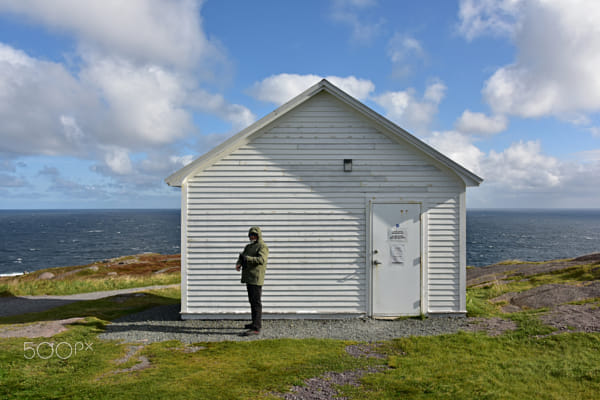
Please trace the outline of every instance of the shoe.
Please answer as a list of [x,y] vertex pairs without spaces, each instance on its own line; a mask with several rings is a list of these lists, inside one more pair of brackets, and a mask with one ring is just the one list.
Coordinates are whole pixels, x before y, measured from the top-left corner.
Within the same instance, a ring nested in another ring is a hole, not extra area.
[[256,336],[260,334],[260,331],[252,329],[249,330],[241,334],[241,336]]
[[244,327],[244,329],[246,329],[255,330],[254,326],[251,322],[250,324],[246,324]]

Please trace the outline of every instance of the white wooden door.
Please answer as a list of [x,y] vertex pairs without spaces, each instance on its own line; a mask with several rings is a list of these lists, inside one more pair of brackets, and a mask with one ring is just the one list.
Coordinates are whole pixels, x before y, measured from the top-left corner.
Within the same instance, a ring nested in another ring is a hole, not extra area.
[[371,220],[372,224],[371,244],[372,258],[372,306],[373,316],[387,317],[419,315],[421,311],[421,259],[420,255],[421,241],[420,204],[373,203]]

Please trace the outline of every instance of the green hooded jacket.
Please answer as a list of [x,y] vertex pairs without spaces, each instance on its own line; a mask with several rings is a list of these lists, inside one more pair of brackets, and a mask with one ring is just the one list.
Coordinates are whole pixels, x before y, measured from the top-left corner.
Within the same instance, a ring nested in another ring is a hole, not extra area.
[[246,262],[242,264],[242,256],[239,257],[237,263],[242,265],[242,269],[241,282],[243,283],[262,286],[264,283],[264,279],[267,266],[267,261],[269,253],[268,247],[262,238],[262,233],[259,227],[255,226],[250,228],[249,234],[254,233],[258,235],[258,240],[245,246],[244,251],[240,254],[246,257]]

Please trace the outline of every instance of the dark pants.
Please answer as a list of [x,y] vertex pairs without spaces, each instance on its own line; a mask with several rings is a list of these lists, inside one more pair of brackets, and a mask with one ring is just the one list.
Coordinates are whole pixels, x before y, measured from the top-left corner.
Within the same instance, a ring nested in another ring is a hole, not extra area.
[[261,319],[262,321],[262,305],[261,300],[262,286],[247,284],[248,297],[250,304],[251,308],[252,322],[253,327],[257,330],[260,330],[262,326]]

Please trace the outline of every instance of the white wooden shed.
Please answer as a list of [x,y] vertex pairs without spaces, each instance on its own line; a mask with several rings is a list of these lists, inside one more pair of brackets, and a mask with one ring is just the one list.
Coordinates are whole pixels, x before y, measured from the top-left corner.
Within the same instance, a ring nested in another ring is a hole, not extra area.
[[482,179],[443,155],[327,81],[323,80],[167,178],[166,183],[181,188],[181,258],[182,262],[181,315],[182,319],[240,318],[249,313],[246,290],[233,266],[246,241],[249,226],[259,225],[270,250],[263,295],[263,318],[335,318],[358,316],[386,317],[427,314],[464,314],[466,310],[466,187],[480,185]]

